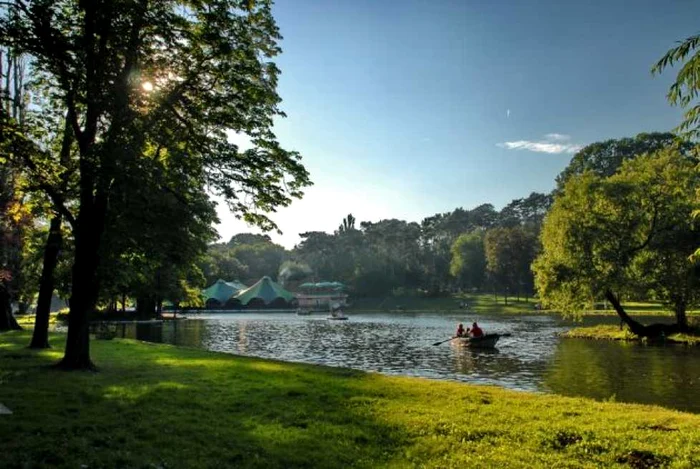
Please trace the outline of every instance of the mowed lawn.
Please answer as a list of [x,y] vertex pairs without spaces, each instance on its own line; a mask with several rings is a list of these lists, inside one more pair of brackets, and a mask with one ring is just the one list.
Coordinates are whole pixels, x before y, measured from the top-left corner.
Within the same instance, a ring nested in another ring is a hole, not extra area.
[[286,363],[127,340],[92,341],[93,356],[100,372],[61,372],[49,366],[60,358],[63,336],[51,337],[55,350],[37,352],[25,348],[30,336],[27,331],[0,334],[0,402],[13,411],[13,415],[0,415],[0,467],[143,468],[226,467],[247,468],[444,467],[542,467],[551,468],[574,467],[700,467],[700,416],[658,408],[516,392],[497,388],[414,378],[394,377],[335,368]]
[[[495,296],[488,293],[464,293],[443,297],[397,296],[390,296],[382,298],[352,298],[350,311],[380,311],[397,312],[402,311],[413,312],[456,312],[460,311],[484,314],[547,314],[558,315],[556,311],[536,309],[539,302],[538,298],[514,297],[509,297],[506,305],[502,295]],[[646,302],[624,302],[623,306],[631,316],[666,316],[672,319],[673,313],[668,308],[658,301]],[[608,315],[613,316],[618,315],[611,306],[600,302],[595,309],[581,312],[585,315]],[[693,310],[688,312],[689,316],[700,316],[700,311]],[[459,307],[462,303],[466,304],[466,308]]]

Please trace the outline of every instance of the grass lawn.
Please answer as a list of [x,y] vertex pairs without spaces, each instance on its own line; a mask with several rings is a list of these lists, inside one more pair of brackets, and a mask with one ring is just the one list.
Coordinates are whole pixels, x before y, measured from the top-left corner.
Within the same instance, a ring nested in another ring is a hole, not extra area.
[[524,313],[537,314],[538,312],[535,308],[536,300],[532,299],[527,300],[523,298],[518,302],[514,297],[508,299],[508,306],[501,295],[496,300],[492,294],[460,294],[455,296],[431,298],[412,296],[391,296],[383,298],[362,298],[352,299],[351,311],[398,311],[402,310],[412,312],[451,312],[460,311],[460,303],[465,301],[468,305],[468,311],[480,313]]
[[[596,326],[575,328],[563,334],[564,337],[592,339],[614,340],[635,341],[640,341],[641,339],[629,331],[627,328],[621,329],[616,325],[600,325]],[[700,345],[700,336],[696,335],[682,334],[674,334],[668,336],[665,340],[669,342],[690,345]]]
[[155,468],[204,467],[306,468],[503,467],[634,467],[700,468],[700,416],[652,407],[516,392],[496,388],[414,378],[392,377],[343,369],[278,362],[126,340],[92,341],[92,352],[100,372],[63,372],[48,367],[61,356],[62,336],[51,337],[56,349],[36,352],[25,348],[30,336],[27,331],[0,334],[0,402],[15,413],[0,416],[0,467],[132,467]]
[[[483,293],[475,294],[459,294],[448,297],[429,298],[412,296],[391,296],[383,298],[361,298],[353,299],[351,311],[400,311],[452,312],[459,311],[460,302],[467,302],[470,312],[494,314],[494,313],[515,314],[557,314],[556,312],[535,310],[535,305],[540,301],[533,298],[526,299],[522,296],[519,301],[514,297],[509,297],[507,306],[502,295],[495,298],[493,294]],[[629,315],[636,316],[672,316],[672,314],[661,302],[628,302],[622,303]],[[610,307],[603,309],[602,304],[600,309],[584,312],[584,314],[607,315],[615,316],[616,312]],[[690,316],[697,315],[700,311],[689,311]]]

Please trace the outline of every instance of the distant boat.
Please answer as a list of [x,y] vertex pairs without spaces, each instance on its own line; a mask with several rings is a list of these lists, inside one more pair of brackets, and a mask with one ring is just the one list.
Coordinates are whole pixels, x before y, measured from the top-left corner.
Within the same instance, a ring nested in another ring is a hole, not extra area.
[[298,309],[297,308],[296,315],[300,316],[304,316],[311,315],[311,311],[310,310]]
[[502,335],[500,334],[487,334],[477,338],[473,337],[456,337],[451,340],[451,344],[463,347],[478,348],[495,348],[496,344]]
[[329,320],[348,320],[349,318],[341,311],[334,311],[330,313],[330,315],[326,318]]

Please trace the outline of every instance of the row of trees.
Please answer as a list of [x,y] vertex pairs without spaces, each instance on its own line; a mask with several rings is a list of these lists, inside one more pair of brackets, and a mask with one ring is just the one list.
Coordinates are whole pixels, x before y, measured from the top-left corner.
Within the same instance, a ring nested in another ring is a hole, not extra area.
[[430,217],[418,223],[394,219],[357,223],[354,215],[348,215],[334,233],[308,232],[301,234],[302,241],[291,252],[273,243],[264,235],[241,234],[233,237],[229,242],[211,245],[207,257],[201,265],[208,284],[219,278],[241,280],[245,283],[253,282],[263,275],[278,275],[279,281],[336,280],[347,284],[357,296],[382,296],[394,293],[422,292],[433,296],[458,290],[495,290],[517,294],[533,294],[533,280],[530,266],[538,247],[538,235],[543,217],[551,203],[551,196],[535,193],[526,198],[514,200],[499,212],[489,203],[470,210],[460,209]]
[[[69,290],[68,338],[61,366],[68,369],[92,368],[89,351],[88,317],[99,303],[115,305],[117,297],[138,297],[140,310],[152,313],[165,296],[176,301],[195,293],[204,280],[197,263],[214,237],[215,210],[210,195],[220,195],[237,215],[264,229],[277,228],[265,214],[289,203],[311,182],[298,154],[281,148],[272,130],[273,120],[282,115],[276,90],[279,71],[272,60],[279,52],[279,32],[272,16],[270,1],[209,0],[200,2],[177,1],[77,0],[15,0],[4,3],[0,15],[0,45],[13,66],[0,70],[0,82],[11,83],[2,89],[0,112],[2,214],[22,212],[10,221],[3,215],[2,236],[14,244],[3,243],[0,318],[10,318],[9,301],[18,299],[22,287],[12,285],[27,272],[18,261],[31,252],[30,231],[44,241],[34,246],[41,268],[35,339],[34,346],[47,346],[48,306],[56,279]],[[242,152],[229,138],[232,131],[249,135],[254,148]],[[22,57],[27,79],[19,84],[15,65]],[[17,99],[18,88],[28,99]]]

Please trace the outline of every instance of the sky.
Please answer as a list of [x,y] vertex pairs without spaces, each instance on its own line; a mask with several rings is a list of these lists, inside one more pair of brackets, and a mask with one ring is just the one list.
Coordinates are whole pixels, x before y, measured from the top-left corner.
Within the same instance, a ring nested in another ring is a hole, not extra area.
[[[700,31],[700,0],[579,0],[460,0],[277,0],[272,10],[284,39],[280,42],[283,52],[275,61],[282,70],[278,90],[283,100],[281,107],[288,117],[277,121],[274,129],[284,149],[299,151],[315,185],[307,189],[304,197],[270,215],[284,234],[270,233],[272,239],[290,249],[300,241],[299,233],[310,231],[334,231],[349,212],[360,222],[394,218],[417,222],[433,214],[490,203],[499,209],[511,201],[534,192],[549,192],[554,186],[554,180],[581,146],[597,141],[632,136],[642,132],[671,130],[681,122],[682,110],[669,106],[665,95],[677,72],[673,69],[653,78],[649,69],[674,43]],[[260,232],[239,221],[220,203],[218,231],[223,242],[239,232]]]

